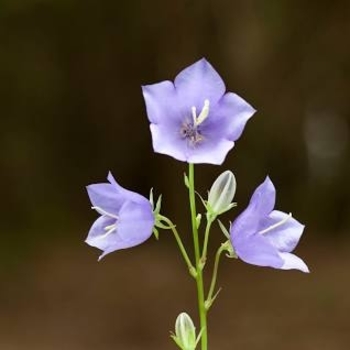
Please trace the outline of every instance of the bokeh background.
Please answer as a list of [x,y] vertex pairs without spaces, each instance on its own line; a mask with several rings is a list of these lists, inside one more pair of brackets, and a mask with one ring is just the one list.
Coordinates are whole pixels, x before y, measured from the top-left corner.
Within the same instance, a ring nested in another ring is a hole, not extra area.
[[[350,193],[349,134],[350,112],[350,1],[246,0],[102,1],[54,0],[0,0],[0,178],[1,182],[0,307],[0,348],[6,350],[175,349],[168,336],[177,314],[185,309],[195,317],[195,290],[169,232],[163,232],[158,242],[153,239],[138,247],[116,253],[97,264],[98,251],[82,243],[96,215],[90,208],[84,185],[104,181],[109,169],[123,186],[147,195],[151,187],[164,195],[164,213],[174,218],[190,246],[186,192],[181,178],[187,166],[163,155],[153,154],[150,135],[140,85],[174,78],[179,71],[202,57],[206,57],[224,78],[228,89],[241,95],[258,110],[222,167],[202,165],[197,168],[198,190],[204,193],[218,174],[225,169],[232,169],[238,180],[238,208],[223,219],[226,223],[244,208],[254,188],[269,174],[278,189],[278,208],[291,212],[308,227],[297,251],[307,262],[312,272],[309,276],[295,271],[284,272],[250,266],[227,259],[223,261],[218,284],[225,287],[210,314],[210,349],[257,349],[341,350],[349,348],[350,340]],[[222,240],[220,231],[213,230],[213,250]]]

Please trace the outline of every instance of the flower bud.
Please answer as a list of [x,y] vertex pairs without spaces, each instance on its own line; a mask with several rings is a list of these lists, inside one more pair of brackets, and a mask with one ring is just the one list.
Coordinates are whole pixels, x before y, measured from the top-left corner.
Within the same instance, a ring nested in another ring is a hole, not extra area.
[[191,318],[187,313],[184,312],[179,314],[176,320],[175,327],[175,333],[172,337],[178,346],[183,350],[195,350],[197,344],[195,327]]
[[209,192],[208,199],[208,210],[212,215],[216,216],[232,208],[234,203],[231,203],[234,197],[236,189],[236,182],[234,174],[230,171],[225,171],[216,179],[211,188]]

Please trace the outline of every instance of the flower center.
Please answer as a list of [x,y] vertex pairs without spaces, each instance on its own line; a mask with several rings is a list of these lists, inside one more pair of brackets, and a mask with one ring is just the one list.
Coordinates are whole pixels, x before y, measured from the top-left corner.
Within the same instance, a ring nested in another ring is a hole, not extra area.
[[290,212],[285,218],[275,224],[272,225],[265,229],[258,232],[260,234],[265,234],[273,230],[274,229],[279,227],[286,223],[292,216],[292,215]]
[[97,237],[97,239],[103,239],[110,235],[111,234],[116,231],[117,227],[117,224],[118,216],[114,214],[112,214],[99,207],[96,206],[90,207],[95,210],[102,216],[104,216],[115,220],[115,223],[105,226],[104,229],[106,232],[100,236]]
[[203,137],[200,132],[195,125],[194,127],[193,124],[187,121],[182,124],[180,131],[182,138],[187,139],[190,143],[190,144],[194,145],[199,142],[203,140]]
[[203,107],[199,115],[197,117],[196,107],[192,106],[191,110],[192,114],[192,121],[186,120],[182,125],[180,131],[181,136],[184,138],[189,140],[190,144],[194,145],[202,141],[204,138],[200,131],[198,127],[202,124],[204,120],[208,117],[209,113],[209,108],[210,104],[208,99],[205,99]]

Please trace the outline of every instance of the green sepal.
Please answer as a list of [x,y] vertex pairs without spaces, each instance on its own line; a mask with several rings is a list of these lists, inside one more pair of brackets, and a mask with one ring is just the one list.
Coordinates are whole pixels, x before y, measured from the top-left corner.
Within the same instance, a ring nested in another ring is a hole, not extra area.
[[170,336],[174,341],[179,348],[182,349],[183,349],[182,345],[179,341],[176,335],[172,332],[169,333],[171,333]]
[[163,217],[160,213],[161,209],[162,197],[160,194],[155,205],[154,200],[153,188],[151,188],[149,198],[152,208],[154,217],[155,219],[155,223],[153,229],[153,233],[156,239],[159,240],[159,232],[157,228],[167,229],[171,229],[172,228],[168,226],[170,225],[165,225],[161,222]]
[[159,195],[158,199],[157,200],[156,204],[154,204],[154,199],[153,188],[151,188],[149,198],[149,200],[151,204],[154,215],[156,218],[160,215],[162,199],[162,195]]
[[153,227],[153,233],[157,241],[158,239],[159,241],[159,232],[157,228],[155,227]]
[[237,202],[233,202],[231,203],[224,209],[217,214],[217,216],[222,214],[232,209],[232,208],[237,206]]
[[230,203],[227,207],[220,211],[221,212],[216,213],[212,210],[208,202],[205,201],[205,205],[207,210],[207,214],[208,220],[214,221],[217,217],[217,216],[221,215],[226,212],[232,209],[232,208],[237,206],[237,203],[235,202]]
[[154,211],[154,212],[156,215],[160,213],[162,200],[162,196],[161,194],[158,198]]
[[153,210],[154,207],[154,199],[153,192],[153,188],[150,189],[149,200],[151,204]]

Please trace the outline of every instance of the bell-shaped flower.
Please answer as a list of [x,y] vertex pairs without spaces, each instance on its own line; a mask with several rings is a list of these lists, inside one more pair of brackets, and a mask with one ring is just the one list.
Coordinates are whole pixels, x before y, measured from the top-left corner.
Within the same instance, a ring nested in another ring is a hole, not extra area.
[[101,216],[95,221],[90,230],[87,238],[86,243],[103,251],[103,253],[99,258],[99,260],[108,254],[114,251],[131,247],[141,244],[151,236],[154,223],[154,217],[151,204],[146,198],[134,192],[125,189],[118,185],[110,172],[108,178],[109,183],[94,184],[87,186],[88,194],[93,207]]
[[233,148],[235,142],[241,135],[247,121],[255,112],[254,108],[236,94],[227,91],[222,79],[208,61],[201,59],[178,74],[173,82],[168,80],[142,87],[152,136],[154,151],[171,156],[178,160],[190,163],[199,163],[222,164],[229,150]]
[[238,257],[245,262],[251,264],[261,266],[266,266],[283,270],[296,269],[305,272],[310,272],[305,263],[298,257],[291,253],[295,248],[299,241],[305,227],[290,215],[280,211],[274,210],[276,193],[275,188],[268,176],[265,181],[256,189],[247,208],[242,212],[232,224],[230,230],[231,242]]

